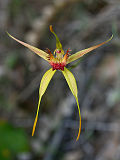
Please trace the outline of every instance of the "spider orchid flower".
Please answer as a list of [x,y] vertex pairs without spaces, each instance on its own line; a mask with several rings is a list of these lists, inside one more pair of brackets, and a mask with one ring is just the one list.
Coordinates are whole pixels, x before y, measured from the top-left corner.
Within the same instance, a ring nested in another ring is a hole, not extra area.
[[39,109],[41,101],[41,99],[45,92],[53,76],[57,70],[60,70],[63,74],[67,82],[70,89],[76,100],[77,105],[79,113],[79,129],[76,141],[79,139],[81,131],[81,116],[79,104],[78,99],[78,92],[77,87],[76,80],[74,76],[66,67],[67,64],[76,60],[84,55],[89,52],[99,47],[108,42],[112,39],[113,35],[106,41],[99,44],[83,50],[79,51],[72,55],[71,55],[68,53],[72,50],[68,49],[65,53],[60,42],[58,37],[53,30],[53,28],[51,24],[50,26],[50,30],[54,35],[56,38],[56,48],[53,53],[48,49],[45,51],[39,49],[35,47],[21,41],[17,39],[8,33],[7,34],[13,39],[26,47],[37,54],[37,55],[41,57],[45,60],[50,64],[52,68],[47,71],[43,76],[41,80],[39,91],[39,98],[37,111],[33,126],[32,135],[33,136],[35,131],[36,125],[38,118]]

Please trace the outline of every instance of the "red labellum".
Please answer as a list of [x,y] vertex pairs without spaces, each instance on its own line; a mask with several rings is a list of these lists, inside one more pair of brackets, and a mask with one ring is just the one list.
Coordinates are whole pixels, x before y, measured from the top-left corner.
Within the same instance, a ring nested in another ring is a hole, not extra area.
[[51,62],[53,63],[50,63],[52,67],[52,70],[60,70],[64,71],[64,67],[67,66],[63,63],[57,63]]

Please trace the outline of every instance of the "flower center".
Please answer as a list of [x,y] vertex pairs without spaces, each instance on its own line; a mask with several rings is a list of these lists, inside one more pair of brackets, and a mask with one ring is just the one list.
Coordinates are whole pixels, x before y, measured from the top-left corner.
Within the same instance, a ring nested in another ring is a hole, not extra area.
[[64,71],[64,67],[66,66],[67,59],[69,55],[69,50],[70,52],[69,48],[64,56],[64,52],[62,49],[62,51],[58,49],[57,48],[54,52],[54,55],[56,51],[56,55],[54,56],[48,48],[46,51],[49,55],[48,57],[50,65],[51,65],[53,70],[60,70]]
[[56,49],[56,53],[61,53],[61,50]]

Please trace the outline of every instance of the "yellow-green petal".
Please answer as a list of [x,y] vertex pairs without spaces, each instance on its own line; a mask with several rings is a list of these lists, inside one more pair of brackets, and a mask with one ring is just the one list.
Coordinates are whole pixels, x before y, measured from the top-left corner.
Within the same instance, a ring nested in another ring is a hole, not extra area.
[[80,122],[79,123],[79,131],[77,137],[76,141],[77,140],[78,140],[80,136],[81,130],[81,116],[79,104],[78,99],[78,94],[77,96],[78,91],[77,90],[77,86],[75,78],[73,74],[65,67],[64,66],[64,71],[62,71],[63,74],[65,78],[72,93],[75,97],[76,100],[79,113]]
[[7,32],[8,35],[13,39],[26,47],[41,57],[47,61],[48,61],[48,54],[42,50],[39,49],[26,43],[19,40],[14,37]]
[[58,49],[62,50],[62,43],[61,45],[60,41],[58,37],[53,30],[52,24],[51,26],[50,24],[50,30],[54,35],[56,38],[56,49]]
[[113,37],[113,35],[110,37],[111,38],[106,41],[99,44],[86,49],[79,51],[72,55],[68,57],[67,62],[67,64],[76,60],[89,52],[105,44],[110,41]]
[[48,70],[43,76],[41,80],[39,91],[39,100],[38,105],[37,112],[34,123],[32,133],[32,137],[34,135],[36,124],[37,123],[39,110],[41,99],[47,88],[49,83],[50,83],[50,81],[55,73],[56,71],[55,69],[53,72],[52,68]]

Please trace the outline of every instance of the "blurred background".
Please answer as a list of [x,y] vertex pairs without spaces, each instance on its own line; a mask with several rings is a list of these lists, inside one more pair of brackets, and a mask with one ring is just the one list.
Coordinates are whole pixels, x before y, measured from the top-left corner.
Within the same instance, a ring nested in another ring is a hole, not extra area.
[[[0,160],[89,160],[120,160],[120,38],[120,0],[28,0],[0,0]],[[27,49],[10,38],[6,33],[7,31],[17,38],[43,50],[47,48],[54,52],[55,47],[55,37],[49,32],[49,24],[52,24],[62,44],[65,51],[69,48],[72,50],[71,54],[102,42],[110,38],[113,32],[114,38],[109,43],[95,50],[67,66],[72,72],[77,80],[79,100],[82,118],[82,132],[79,141],[75,142],[78,131],[79,123],[79,119],[77,107],[75,100],[69,89],[61,72],[57,72],[54,76],[42,100],[39,114],[39,118],[34,137],[31,136],[32,128],[37,108],[39,85],[41,79],[43,75],[50,67],[48,63]]]

